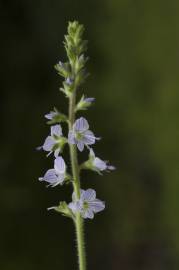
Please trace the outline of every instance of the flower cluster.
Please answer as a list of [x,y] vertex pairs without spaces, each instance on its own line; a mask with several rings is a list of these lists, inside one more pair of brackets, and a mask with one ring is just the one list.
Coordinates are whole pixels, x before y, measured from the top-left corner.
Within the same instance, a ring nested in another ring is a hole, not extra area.
[[[76,100],[76,93],[78,88],[84,81],[88,74],[85,69],[85,65],[88,59],[88,58],[83,55],[86,50],[87,42],[81,38],[84,30],[82,25],[75,21],[68,24],[68,33],[65,37],[65,45],[68,61],[64,62],[59,62],[55,67],[59,75],[64,78],[63,85],[60,89],[66,96],[69,100],[69,115],[67,116],[59,112],[56,108],[45,115],[45,117],[50,125],[50,133],[46,138],[42,146],[38,148],[47,152],[47,156],[53,153],[54,159],[54,163],[53,168],[49,169],[44,175],[45,176],[39,178],[39,181],[47,182],[49,187],[56,187],[57,185],[72,184],[74,188],[74,191],[72,195],[72,202],[68,203],[64,202],[60,202],[58,206],[48,208],[50,209],[54,209],[68,217],[75,219],[78,214],[83,218],[93,219],[95,213],[102,211],[105,207],[105,203],[96,198],[96,194],[95,190],[91,189],[84,190],[79,187],[81,186],[79,176],[81,170],[85,169],[94,171],[100,174],[105,171],[110,171],[115,169],[114,167],[108,164],[108,162],[96,157],[94,151],[91,147],[101,138],[95,136],[93,132],[90,130],[88,122],[83,116],[75,120],[75,113],[81,111],[88,109],[93,103],[95,98],[82,96],[78,103]],[[64,158],[62,157],[65,145],[69,145],[70,151],[70,157],[72,165],[71,174],[67,171],[68,169]],[[78,164],[77,151],[81,152],[86,149],[89,152],[88,159],[80,165]],[[63,123],[68,125],[68,134],[64,135],[62,128]]]

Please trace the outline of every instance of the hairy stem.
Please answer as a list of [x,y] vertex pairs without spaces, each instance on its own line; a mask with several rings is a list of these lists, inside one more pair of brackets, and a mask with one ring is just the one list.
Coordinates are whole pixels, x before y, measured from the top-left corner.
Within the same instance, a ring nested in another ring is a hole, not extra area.
[[[84,231],[83,226],[84,228],[83,220],[79,212],[76,215],[75,224],[76,230],[77,244],[78,254],[79,266],[79,270],[86,270],[86,259],[84,241]],[[79,167],[78,162],[76,145],[69,144],[70,150],[70,155],[72,168],[73,180],[73,186],[77,199],[81,198],[80,197],[80,184]],[[75,114],[76,96],[76,92],[75,90],[69,99],[69,129],[72,129],[73,124],[75,120]]]

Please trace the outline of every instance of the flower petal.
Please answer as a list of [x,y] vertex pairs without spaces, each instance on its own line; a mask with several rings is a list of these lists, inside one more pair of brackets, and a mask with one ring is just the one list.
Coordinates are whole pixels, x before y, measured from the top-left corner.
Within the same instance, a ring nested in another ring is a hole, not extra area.
[[82,200],[89,201],[95,200],[96,196],[96,191],[92,189],[88,189],[83,193],[81,195]]
[[49,169],[45,174],[43,178],[43,180],[40,178],[41,181],[46,181],[47,182],[51,184],[52,184],[56,183],[58,178],[57,177],[56,173],[54,169]]
[[116,167],[111,165],[107,165],[107,169],[110,170],[115,170],[116,168]]
[[74,202],[72,202],[68,204],[68,207],[73,211],[71,212],[76,213],[78,210],[76,206],[76,203]]
[[74,126],[73,126],[75,131],[82,132],[88,130],[89,126],[89,125],[86,119],[82,117],[78,119],[77,119],[74,124]]
[[45,141],[42,147],[44,151],[52,151],[52,149],[56,142],[55,141],[53,138],[54,137],[48,136],[45,140]]
[[91,97],[87,97],[89,98],[85,98],[84,101],[88,103],[91,103],[95,101],[95,98]]
[[57,114],[58,116],[58,113],[53,111],[49,111],[51,112],[45,115],[46,120],[47,119],[50,120],[54,119],[52,118],[55,117]]
[[65,173],[66,167],[64,160],[61,156],[59,156],[55,159],[54,164],[54,168],[57,174],[64,174]]
[[90,145],[95,143],[96,138],[93,132],[89,130],[88,130],[84,132],[83,135],[83,139],[82,139],[85,144]]
[[78,141],[77,146],[77,147],[81,153],[84,149],[84,145],[83,141]]
[[103,210],[104,210],[105,206],[105,203],[99,200],[100,199],[96,199],[94,200],[89,202],[89,208],[95,213],[99,212]]
[[62,130],[61,125],[58,124],[58,125],[51,126],[51,136],[55,135],[59,137],[62,136]]
[[[79,201],[77,197],[75,192],[73,192],[72,195],[72,201],[74,202]],[[84,194],[85,194],[85,190],[81,189],[80,190],[80,199],[83,198]]]
[[61,185],[64,181],[65,179],[65,173],[61,174],[58,174],[58,181]]
[[94,218],[94,214],[91,209],[87,209],[86,211],[81,212],[82,217],[86,219],[86,218],[93,219]]
[[68,207],[69,205],[69,207],[73,212],[74,213],[79,212],[81,209],[79,201],[77,202],[73,202],[69,203]]
[[106,162],[97,157],[96,156],[93,162],[94,168],[95,166],[98,170],[103,171],[107,169],[107,167]]

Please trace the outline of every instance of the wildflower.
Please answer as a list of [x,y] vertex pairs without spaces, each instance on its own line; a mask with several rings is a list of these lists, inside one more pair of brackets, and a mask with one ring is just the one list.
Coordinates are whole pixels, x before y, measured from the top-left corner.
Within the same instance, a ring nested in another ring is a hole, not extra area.
[[100,138],[96,138],[93,133],[93,132],[89,130],[89,125],[86,119],[82,117],[78,119],[74,122],[73,129],[69,131],[68,138],[68,142],[71,144],[76,144],[79,150],[79,151],[83,151],[85,144],[88,148],[88,145],[91,145],[95,143],[95,140],[97,140]]
[[92,148],[90,148],[89,159],[88,161],[84,163],[84,168],[92,169],[93,170],[98,172],[99,173],[106,170],[106,171],[115,170],[115,167],[110,165],[108,165],[108,162],[100,159],[101,158],[96,157],[94,152]]
[[54,163],[54,167],[53,169],[49,169],[45,174],[44,177],[40,177],[39,180],[40,181],[44,181],[49,183],[49,187],[50,186],[54,187],[59,184],[63,184],[64,181],[66,176],[66,165],[63,158],[60,156],[59,156],[55,159]]
[[95,190],[91,189],[83,190],[81,188],[80,193],[80,199],[76,201],[76,197],[75,193],[73,193],[72,198],[72,202],[68,205],[70,209],[71,209],[73,213],[80,212],[82,217],[84,218],[88,218],[93,219],[94,215],[94,213],[97,213],[105,209],[105,203],[96,198],[96,194]]
[[60,125],[60,124],[56,125],[51,126],[51,135],[46,138],[44,143],[42,147],[43,150],[49,152],[48,156],[49,155],[54,151],[55,158],[56,157],[57,157],[62,149],[64,145],[66,142],[66,138],[62,136],[62,129]]

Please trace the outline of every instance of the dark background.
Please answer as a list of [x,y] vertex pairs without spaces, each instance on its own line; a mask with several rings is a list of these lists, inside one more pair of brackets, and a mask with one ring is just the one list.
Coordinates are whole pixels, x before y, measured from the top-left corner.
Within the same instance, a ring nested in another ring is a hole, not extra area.
[[[89,121],[92,130],[103,139],[94,147],[99,157],[110,160],[118,169],[112,174],[106,173],[101,177],[91,172],[82,174],[82,186],[96,188],[98,197],[106,201],[106,211],[96,216],[94,220],[85,222],[88,264],[88,269],[119,270],[152,270],[179,269],[179,165],[179,128],[178,124],[179,110],[179,78],[178,74],[179,60],[179,1],[175,0],[168,1],[156,0],[145,1],[121,0],[62,0],[42,1],[24,0],[18,1],[0,0],[0,29],[1,37],[0,64],[1,118],[0,175],[0,269],[4,270],[77,269],[75,248],[76,244],[72,221],[53,212],[47,212],[46,208],[56,204],[61,200],[71,201],[71,189],[67,187],[48,189],[37,180],[52,164],[52,158],[46,159],[44,153],[34,151],[37,145],[41,145],[49,130],[45,123],[43,115],[56,105],[62,112],[67,112],[67,101],[58,90],[62,80],[56,73],[53,67],[59,60],[65,61],[65,55],[62,43],[68,21],[76,19],[86,26],[85,38],[89,40],[89,58],[88,69],[91,75],[80,91],[88,96],[97,97],[95,106],[83,114]],[[66,156],[69,151],[65,148]]]

